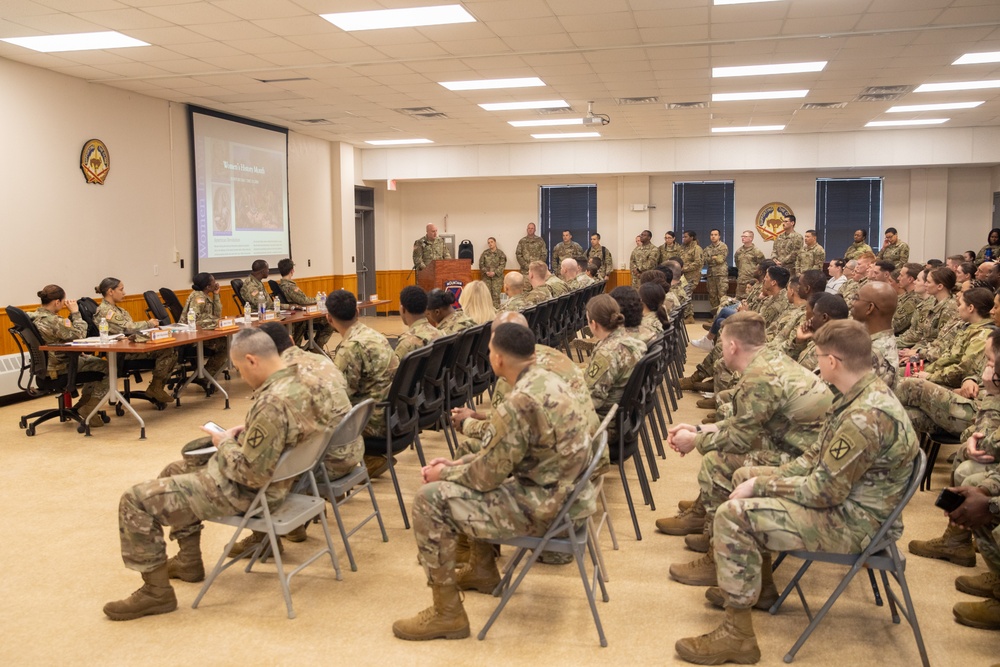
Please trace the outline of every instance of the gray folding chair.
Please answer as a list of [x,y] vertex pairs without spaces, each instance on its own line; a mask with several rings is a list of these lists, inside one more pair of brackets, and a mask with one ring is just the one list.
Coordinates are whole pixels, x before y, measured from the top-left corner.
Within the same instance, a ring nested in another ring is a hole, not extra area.
[[[895,539],[890,534],[892,527],[918,488],[924,476],[927,460],[925,452],[918,450],[908,485],[903,497],[878,530],[869,545],[859,554],[842,554],[806,551],[790,551],[783,554],[801,559],[805,561],[769,611],[775,614],[793,588],[797,591],[807,615],[811,622],[784,658],[784,662],[791,663],[796,654],[855,576],[865,568],[880,571],[894,623],[899,624],[901,614],[911,626],[923,666],[930,666],[905,576],[905,556],[898,550]],[[849,570],[819,612],[813,616],[799,584],[800,579],[814,561],[849,566]],[[901,601],[890,587],[887,573],[891,574],[898,584],[903,596]]]
[[[594,550],[597,556],[604,581],[608,582],[609,578],[599,541],[601,532],[606,524],[612,543],[613,549],[618,551],[619,547],[611,519],[603,486],[604,478],[603,473],[598,479],[593,480],[598,496],[599,506],[596,513],[588,517],[589,527],[589,536]],[[607,415],[591,438],[591,442],[600,442],[602,437],[606,438],[606,431],[618,408],[617,403],[610,408]],[[599,515],[599,519],[595,520]]]
[[[338,581],[342,578],[325,515],[325,501],[320,495],[313,471],[326,452],[332,431],[328,429],[315,435],[301,444],[282,453],[271,478],[257,493],[246,513],[217,518],[209,521],[237,527],[192,605],[195,609],[215,579],[222,571],[239,562],[248,553],[252,551],[252,557],[244,571],[249,572],[260,557],[269,551],[273,556],[286,605],[289,620],[295,617],[288,583],[293,576],[325,554],[329,554]],[[326,544],[286,576],[277,542],[278,538],[314,519],[320,519]],[[266,493],[271,484],[295,478],[301,475],[308,476],[311,495],[289,493],[279,507],[272,512],[266,502]],[[227,557],[244,529],[266,533],[268,538],[227,561]]]
[[[357,567],[349,542],[349,538],[372,519],[377,519],[381,532],[383,542],[387,542],[388,538],[366,466],[362,464],[357,465],[350,473],[331,481],[321,458],[314,472],[318,479],[319,494],[331,503],[352,571],[357,571]],[[349,443],[359,437],[374,410],[375,402],[371,399],[366,399],[353,407],[336,428],[331,436],[326,450]],[[345,530],[344,521],[339,508],[367,488],[373,511],[349,530]],[[300,486],[308,485],[308,480],[304,477],[300,481]]]
[[[607,436],[605,432],[592,454],[592,459],[575,481],[573,490],[543,536],[539,537],[530,536],[484,540],[491,543],[512,546],[518,549],[493,593],[502,599],[477,637],[481,640],[485,639],[487,633],[542,552],[546,551],[572,554],[577,564],[602,647],[607,647],[607,642],[597,609],[594,593],[595,586],[600,586],[603,602],[609,601],[599,561],[590,538],[589,521],[570,516],[570,511],[580,494],[590,482],[607,447]],[[585,549],[589,554],[594,570],[592,578],[588,576],[583,556]],[[527,559],[515,578],[514,573],[526,555]],[[588,436],[587,443],[590,450],[590,440]]]

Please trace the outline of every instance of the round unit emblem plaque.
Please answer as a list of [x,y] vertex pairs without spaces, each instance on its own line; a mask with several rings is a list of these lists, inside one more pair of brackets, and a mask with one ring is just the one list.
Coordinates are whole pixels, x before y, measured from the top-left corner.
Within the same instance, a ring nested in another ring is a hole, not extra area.
[[106,145],[98,139],[91,139],[85,143],[81,155],[81,168],[85,176],[87,183],[103,184],[110,170],[110,156]]

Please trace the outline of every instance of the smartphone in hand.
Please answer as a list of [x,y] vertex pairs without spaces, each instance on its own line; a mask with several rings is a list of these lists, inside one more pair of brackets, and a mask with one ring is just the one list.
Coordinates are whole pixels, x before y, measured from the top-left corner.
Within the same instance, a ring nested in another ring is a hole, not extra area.
[[945,488],[940,493],[934,504],[949,513],[954,511],[964,503],[965,497],[960,494]]
[[225,429],[213,421],[209,421],[202,426],[202,427],[215,433],[225,433]]

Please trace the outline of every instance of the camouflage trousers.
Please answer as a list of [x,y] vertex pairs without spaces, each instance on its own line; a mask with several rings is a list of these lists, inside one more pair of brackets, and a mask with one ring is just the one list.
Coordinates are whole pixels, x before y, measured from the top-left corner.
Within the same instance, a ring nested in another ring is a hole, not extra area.
[[973,423],[977,411],[975,401],[963,397],[951,390],[924,379],[903,377],[899,380],[895,389],[896,395],[905,408],[915,430],[919,433],[933,432],[939,429],[956,436],[960,434]]
[[[973,532],[976,538],[976,544],[988,567],[993,573],[1000,574],[1000,526],[987,526],[976,528]],[[1000,591],[994,589],[995,596]]]
[[511,487],[504,485],[487,492],[480,492],[456,483],[440,481],[423,485],[418,492],[412,508],[413,528],[418,550],[418,560],[428,571],[438,573],[444,580],[431,582],[437,584],[454,584],[455,552],[458,535],[463,534],[471,538],[501,538],[519,535],[542,535],[548,526],[548,521],[541,521],[529,515],[520,504]]
[[[695,287],[696,288],[701,279],[701,273],[700,269],[696,272],[686,272],[682,275],[686,278],[691,286],[691,291],[692,295]],[[684,313],[685,318],[693,316],[693,299],[686,305]]]
[[175,349],[167,349],[153,352],[135,353],[124,354],[125,361],[140,360],[154,360],[153,380],[158,380],[165,383],[168,380],[176,365],[177,359],[177,354]]
[[224,367],[228,360],[228,337],[225,338],[213,339],[203,342],[205,354],[205,371],[213,377]]
[[376,407],[373,411],[369,420],[362,432],[363,437],[369,437],[382,438],[386,437],[387,431],[385,408]]
[[728,289],[728,276],[724,275],[720,276],[707,276],[706,280],[710,304],[714,313],[717,310],[722,301],[726,296]]
[[729,494],[734,490],[733,474],[740,468],[750,466],[779,466],[792,459],[788,454],[772,449],[767,449],[743,453],[726,453],[715,450],[709,452],[704,455],[697,477],[700,489],[700,497],[707,511],[705,532],[710,538],[713,534],[713,519],[717,508],[729,499]]
[[713,523],[715,560],[719,587],[727,594],[729,607],[748,609],[757,601],[761,586],[762,551],[776,552],[799,549],[845,553],[860,553],[872,536],[854,532],[840,507],[819,510],[804,507],[793,502],[775,498],[750,498],[726,501],[717,509]]
[[499,309],[500,305],[500,296],[502,292],[503,282],[503,275],[502,271],[492,277],[486,276],[484,271],[481,277],[482,282],[484,282],[489,290],[491,295],[494,307]]
[[104,374],[100,380],[93,382],[88,382],[82,386],[82,394],[83,398],[93,397],[98,400],[106,395],[109,390],[109,383],[107,375],[108,371],[107,360],[91,355],[79,354],[77,364],[77,373],[90,372],[98,372]]
[[364,442],[360,436],[355,441],[329,449],[326,453],[324,459],[324,467],[331,480],[344,476],[353,470],[362,459],[364,454]]

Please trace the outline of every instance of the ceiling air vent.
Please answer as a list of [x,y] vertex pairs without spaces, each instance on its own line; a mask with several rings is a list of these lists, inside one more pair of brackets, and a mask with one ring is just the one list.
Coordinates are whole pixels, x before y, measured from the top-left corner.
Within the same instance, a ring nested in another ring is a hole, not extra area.
[[847,107],[847,102],[815,102],[813,103],[805,103],[799,108],[805,110],[822,109],[839,109]]
[[869,101],[876,102],[897,100],[906,94],[912,91],[913,86],[903,85],[895,86],[876,86],[863,89],[854,101]]
[[290,82],[307,81],[311,79],[308,77],[293,77],[289,78],[263,79],[255,79],[262,83],[279,83]]
[[427,119],[438,119],[449,118],[446,114],[438,111],[432,107],[413,107],[411,108],[403,108],[393,109],[397,112],[414,118]]
[[570,107],[566,107],[564,108],[545,108],[536,110],[539,115],[569,114],[577,113]]
[[655,104],[659,102],[659,97],[655,96],[647,96],[643,97],[630,97],[614,98],[616,104],[620,106],[631,105]]
[[704,101],[697,101],[693,102],[674,102],[665,104],[666,109],[671,110],[694,109],[701,109],[708,108],[708,102]]
[[317,119],[303,119],[295,121],[302,124],[313,125],[330,125],[334,124],[331,120],[321,118]]

